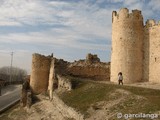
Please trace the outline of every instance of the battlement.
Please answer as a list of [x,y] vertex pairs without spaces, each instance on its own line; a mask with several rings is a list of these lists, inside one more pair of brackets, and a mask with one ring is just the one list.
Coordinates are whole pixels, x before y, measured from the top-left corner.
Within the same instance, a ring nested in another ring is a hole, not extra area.
[[121,9],[120,10],[118,13],[115,11],[112,12],[112,22],[119,20],[125,20],[129,19],[132,20],[136,20],[143,21],[143,17],[140,10],[135,9],[134,11],[133,9],[131,13],[128,12],[130,11],[126,8],[123,8]]
[[160,21],[157,22],[153,19],[148,19],[146,22],[145,27],[148,27],[146,28],[156,26],[160,26]]
[[[135,9],[130,12],[127,8],[123,8],[118,11],[120,12],[114,11],[112,13],[112,44],[111,65],[111,81],[116,82],[117,82],[117,74],[121,71],[123,74],[126,83],[130,83],[148,81],[158,83],[160,83],[160,74],[156,71],[160,71],[159,65],[160,65],[159,59],[160,57],[159,50],[160,52],[160,21],[157,22],[157,21],[153,19],[147,20],[145,24],[144,25],[143,16],[140,10]],[[132,76],[135,75],[137,76]]]

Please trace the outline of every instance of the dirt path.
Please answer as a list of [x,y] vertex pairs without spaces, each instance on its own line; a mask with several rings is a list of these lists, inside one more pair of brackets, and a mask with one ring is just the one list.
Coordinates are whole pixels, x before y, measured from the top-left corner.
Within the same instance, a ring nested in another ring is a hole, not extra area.
[[119,106],[117,105],[123,105],[123,103],[127,101],[129,99],[135,98],[133,99],[138,100],[142,100],[146,99],[140,96],[136,95],[135,95],[131,93],[128,91],[121,89],[116,89],[114,92],[109,95],[111,98],[111,100],[109,101],[103,101],[99,102],[95,105],[90,107],[88,110],[88,112],[91,116],[85,120],[112,120],[118,118],[116,117],[117,115],[120,111],[117,109],[115,109]]
[[[160,84],[158,83],[144,82],[137,82],[139,83],[125,84],[124,82],[124,85],[128,86],[132,86],[145,88],[156,89],[160,90]],[[116,83],[108,81],[94,81],[90,80],[88,81],[94,82],[108,84],[118,84],[118,82]]]
[[29,115],[26,120],[65,120],[60,111],[58,111],[54,104],[48,100],[44,100],[32,106],[30,110],[28,110],[28,113]]
[[140,82],[140,83],[126,84],[128,86],[133,86],[147,88],[156,89],[160,90],[160,84],[148,82]]
[[120,89],[118,90],[117,90],[114,92],[110,94],[110,96],[115,97],[118,95],[116,94],[122,94],[120,95],[122,96],[117,99],[109,101],[105,102],[107,101],[103,101],[99,102],[95,105],[91,107],[88,111],[91,116],[92,117],[90,117],[85,120],[107,120],[111,117],[115,115],[115,113],[113,113],[110,109],[114,106],[115,106],[120,103],[124,101],[126,97],[126,95],[129,95],[130,93],[126,91]]

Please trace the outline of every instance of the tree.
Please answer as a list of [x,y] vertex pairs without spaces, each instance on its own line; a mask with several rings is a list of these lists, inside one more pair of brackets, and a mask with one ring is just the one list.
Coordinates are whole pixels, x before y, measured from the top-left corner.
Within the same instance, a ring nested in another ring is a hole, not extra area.
[[10,68],[9,66],[5,66],[5,67],[0,68],[0,79],[2,79],[8,82],[13,82],[11,83],[16,82],[22,82],[23,81],[25,76],[27,75],[27,71],[23,69],[16,67],[14,67]]

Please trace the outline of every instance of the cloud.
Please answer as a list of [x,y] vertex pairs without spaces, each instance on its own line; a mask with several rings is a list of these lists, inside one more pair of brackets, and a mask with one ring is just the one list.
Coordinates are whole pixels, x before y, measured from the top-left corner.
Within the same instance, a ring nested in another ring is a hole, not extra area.
[[[86,53],[91,52],[99,53],[101,56],[105,53],[108,54],[108,59],[106,56],[102,58],[109,60],[111,49],[111,39],[112,11],[115,10],[119,11],[120,8],[125,7],[129,8],[130,10],[134,9],[138,9],[142,10],[142,14],[147,18],[149,17],[153,17],[154,13],[159,7],[158,0],[147,1],[149,0],[86,0],[0,0],[0,25],[1,29],[0,40],[0,50],[13,51],[24,53],[30,58],[32,52],[41,51],[39,52],[49,53],[53,50],[57,56],[69,58],[67,54],[71,59],[80,57]],[[19,58],[24,55],[25,54],[19,54]],[[28,49],[28,53],[23,51]]]
[[14,21],[9,21],[9,22],[6,20],[0,19],[0,26],[20,26],[22,25],[18,22]]
[[[28,34],[22,33],[16,34],[16,33],[5,35],[1,35],[0,38],[4,43],[8,43],[12,44],[16,43],[27,44],[31,43],[36,45],[37,44],[46,44],[56,46],[76,48],[83,49],[107,49],[106,45],[102,44],[98,44],[98,46],[96,43],[92,43],[93,40],[98,40],[99,42],[100,43],[101,41],[100,37],[95,35],[96,36],[90,37],[90,35],[86,34],[82,32],[82,33],[77,34],[76,31],[72,31],[67,29],[62,28],[64,29],[53,29],[46,31],[36,32],[26,33]],[[90,43],[88,42],[86,43],[81,41],[90,41]],[[103,41],[104,40],[106,39],[102,37]],[[63,36],[60,35],[63,34]]]
[[149,8],[150,6],[152,10],[156,11],[160,11],[159,7],[160,9],[160,1],[158,0],[150,0],[148,4]]
[[[109,40],[110,42],[111,38],[111,9],[101,9],[98,5],[94,4],[90,4],[89,2],[79,2],[79,4],[73,2],[73,3],[66,2],[62,1],[45,1],[45,2],[41,0],[37,1],[24,0],[16,2],[16,0],[7,0],[7,2],[3,2],[0,8],[3,11],[5,11],[5,15],[4,14],[3,12],[0,12],[0,15],[4,16],[5,19],[13,18],[9,20],[13,20],[18,22],[20,25],[31,24],[29,25],[45,24],[49,24],[54,26],[52,27],[54,28],[43,31],[43,30],[35,32],[19,33],[9,33],[6,35],[1,35],[0,38],[3,42],[7,42],[12,43],[16,42],[23,43],[32,43],[36,44],[45,43],[51,44],[71,47],[75,48],[92,49],[106,49],[106,47],[101,47],[105,45],[97,45],[93,43],[89,44],[90,43],[82,43],[81,40],[84,41],[89,40],[91,41],[95,39],[101,42],[101,39]],[[65,26],[67,27],[58,28],[56,27],[55,24]],[[10,23],[13,21],[8,21],[6,20],[6,22]],[[8,12],[13,10],[12,14]],[[107,18],[108,16],[108,20],[107,22]]]
[[109,2],[114,3],[121,3],[125,0],[108,0]]
[[[56,8],[58,8],[58,6],[64,7],[63,6],[68,4],[69,3],[61,2],[56,2],[52,1],[50,2],[46,0],[47,1],[39,0],[34,0],[36,1],[28,0],[1,0],[0,3],[0,12],[1,18],[3,18],[8,24],[15,21],[20,23],[18,24],[27,24],[31,25],[40,24],[47,24],[58,23],[58,19],[54,19],[56,15],[58,15],[61,10]],[[10,24],[10,25],[14,25],[15,24]],[[0,19],[0,23],[1,25],[1,21]]]
[[131,9],[137,9],[142,10],[144,4],[144,0],[138,1],[140,0],[124,0],[123,5],[128,8]]

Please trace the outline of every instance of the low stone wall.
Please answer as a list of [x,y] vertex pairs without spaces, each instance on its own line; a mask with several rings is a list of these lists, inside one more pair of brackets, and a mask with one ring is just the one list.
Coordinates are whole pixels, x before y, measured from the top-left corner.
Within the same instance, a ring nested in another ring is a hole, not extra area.
[[58,81],[58,89],[60,89],[71,90],[72,89],[72,85],[71,80],[63,76],[57,75]]
[[53,101],[56,106],[57,109],[61,112],[64,117],[68,118],[72,118],[76,120],[84,120],[84,116],[80,113],[76,111],[75,112],[75,108],[74,110],[73,108],[66,105],[56,94],[55,92],[53,95]]

